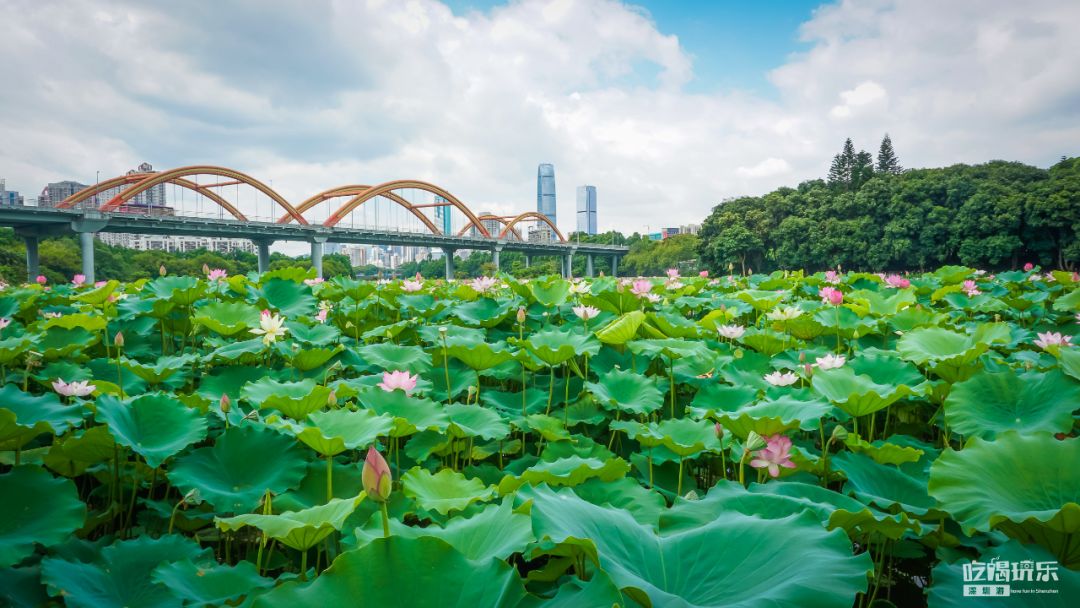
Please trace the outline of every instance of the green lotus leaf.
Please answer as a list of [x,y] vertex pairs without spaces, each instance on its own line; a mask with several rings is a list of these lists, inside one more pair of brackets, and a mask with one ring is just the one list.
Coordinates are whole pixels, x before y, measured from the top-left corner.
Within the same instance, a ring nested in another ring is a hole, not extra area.
[[641,423],[632,421],[616,421],[609,424],[610,429],[624,431],[629,438],[637,441],[647,447],[663,447],[683,458],[696,456],[706,451],[720,451],[721,444],[716,435],[714,425],[701,421],[685,418],[679,419],[667,419],[660,422]]
[[1066,295],[1057,298],[1054,302],[1053,309],[1059,311],[1080,311],[1080,289],[1074,289]]
[[146,288],[155,297],[162,300],[167,300],[171,303],[180,306],[190,306],[205,295],[207,285],[194,277],[188,276],[174,276],[159,277],[147,283]]
[[155,385],[164,383],[170,380],[178,380],[182,383],[190,373],[190,364],[198,358],[191,354],[161,357],[151,364],[145,364],[127,357],[122,357],[121,362],[124,368],[130,371],[141,379],[150,384]]
[[624,477],[606,482],[599,478],[589,479],[571,488],[577,495],[591,503],[601,506],[607,505],[628,511],[639,523],[655,528],[662,513],[667,510],[666,500],[659,492],[645,488],[633,478]]
[[[1057,355],[1061,369],[1064,373],[1080,381],[1080,349],[1072,348],[1070,349],[1059,349]],[[1080,293],[1079,289],[1076,293]]]
[[641,310],[633,310],[617,317],[595,332],[596,337],[603,343],[613,345],[621,345],[633,340],[646,317]]
[[50,546],[64,541],[77,529],[83,525],[87,510],[80,499],[75,485],[72,481],[62,478],[55,478],[43,468],[31,465],[17,466],[0,476],[0,490],[5,499],[0,502],[0,569],[15,565],[33,553],[35,544]]
[[307,465],[303,450],[293,439],[265,427],[246,424],[228,429],[218,436],[213,446],[200,448],[176,459],[168,474],[170,482],[184,492],[197,488],[205,500],[219,513],[248,512],[256,507],[267,490],[277,494],[297,486],[303,479]]
[[26,335],[0,339],[0,365],[7,366],[11,365],[16,359],[28,351],[33,343],[30,337]]
[[366,496],[362,493],[355,497],[346,499],[336,498],[332,499],[325,504],[299,511],[289,511],[275,515],[253,514],[249,513],[227,518],[216,518],[215,523],[221,531],[235,531],[247,526],[255,527],[268,536],[293,549],[304,551],[316,545],[335,531],[339,531],[347,519]]
[[313,378],[295,382],[280,382],[268,377],[265,377],[247,384],[241,389],[241,396],[261,409],[275,409],[295,420],[302,420],[310,414],[327,406],[331,389],[317,384]]
[[148,466],[155,468],[191,444],[203,440],[207,434],[207,423],[206,418],[165,393],[150,393],[126,402],[104,395],[97,402],[96,419],[106,425],[118,444],[129,447],[144,458]]
[[265,346],[260,338],[251,339],[228,343],[215,349],[203,357],[205,362],[224,362],[231,365],[248,365],[252,367],[263,364],[265,360],[264,354]]
[[524,587],[513,567],[498,559],[470,560],[445,542],[433,537],[408,538],[392,536],[377,539],[358,549],[342,553],[313,583],[305,584],[294,582],[287,583],[255,599],[252,608],[294,608],[298,606],[341,605],[386,606],[437,606],[445,608],[514,608],[526,595]]
[[41,352],[45,360],[53,360],[70,357],[100,341],[100,334],[91,332],[82,327],[76,327],[71,329],[57,328],[49,329],[42,334],[34,344],[34,350]]
[[774,308],[790,294],[784,291],[754,290],[750,290],[744,290],[733,294],[735,298],[750,305],[755,310],[762,312],[768,312]]
[[173,595],[183,600],[186,606],[196,606],[201,607],[223,605],[253,592],[273,587],[274,580],[260,576],[254,564],[248,561],[240,561],[235,566],[214,564],[210,566],[200,566],[187,559],[160,565],[152,572],[151,580],[168,588]]
[[328,346],[332,343],[340,339],[341,333],[337,328],[331,325],[318,323],[311,325],[307,325],[297,322],[287,322],[286,326],[289,330],[289,334],[295,341],[316,346]]
[[489,328],[498,325],[516,311],[516,305],[514,300],[499,300],[483,297],[470,302],[456,305],[452,309],[452,314],[460,319],[467,325]]
[[131,540],[117,542],[102,549],[100,555],[84,560],[76,558],[47,558],[42,561],[41,581],[46,584],[51,595],[63,597],[64,604],[72,608],[124,608],[138,606],[149,606],[167,608],[179,608],[183,602],[163,585],[152,580],[151,575],[158,565],[187,560],[206,560],[210,555],[210,548],[203,549],[193,541],[177,535],[167,535],[157,538],[144,536]]
[[475,371],[486,370],[513,359],[513,355],[506,347],[505,343],[498,343],[492,344],[467,338],[448,338],[446,342],[446,355],[457,359]]
[[1049,433],[1020,434],[1011,430],[999,434],[991,441],[973,437],[961,451],[946,450],[931,466],[929,491],[956,520],[967,534],[996,529],[1024,543],[1036,542],[1058,557],[1062,564],[1074,568],[1080,564],[1080,546],[1070,540],[1080,531],[1080,473],[1075,465],[1080,461],[1080,439],[1057,440]]
[[300,282],[282,278],[272,278],[268,280],[264,277],[261,287],[249,286],[251,293],[261,302],[265,302],[268,308],[279,311],[283,316],[294,318],[314,314],[317,303],[310,287]]
[[406,496],[413,498],[420,507],[430,511],[435,511],[443,515],[455,510],[461,511],[474,502],[482,502],[494,497],[495,491],[478,479],[468,477],[450,469],[443,469],[435,474],[415,466],[402,476],[403,490]]
[[[928,604],[929,608],[965,608],[976,604],[981,608],[1014,608],[1019,605],[1028,608],[1059,608],[1071,598],[1080,596],[1080,572],[1057,567],[1057,559],[1038,545],[1027,545],[1011,540],[999,546],[987,548],[977,559],[985,565],[998,563],[1009,572],[1010,582],[998,581],[989,581],[984,572],[980,582],[964,579],[964,566],[972,563],[966,559],[960,559],[951,564],[943,560],[933,569],[932,576],[933,583],[929,588]],[[965,586],[980,585],[1009,584],[1010,596],[972,598],[964,594]],[[1012,568],[1022,569],[1025,561],[1031,569],[1030,581],[1014,578]],[[1054,569],[1053,579],[1046,573],[1046,581],[1038,580],[1037,563],[1042,563]]]
[[407,371],[414,374],[423,374],[432,368],[432,357],[418,346],[405,346],[387,342],[363,346],[354,349],[368,363],[386,371]]
[[927,490],[928,476],[924,470],[923,462],[910,463],[899,466],[880,464],[868,456],[847,452],[840,452],[830,459],[831,466],[843,472],[848,480],[845,486],[845,491],[851,493],[861,501],[887,509],[894,507],[902,510],[916,517],[931,520],[943,514],[937,501]]
[[876,462],[883,464],[900,465],[906,463],[918,462],[925,454],[923,450],[909,446],[903,446],[880,440],[868,442],[855,433],[849,433],[844,443],[851,451],[869,456]]
[[0,449],[18,449],[45,432],[60,435],[72,428],[80,426],[83,420],[83,407],[77,404],[65,405],[56,394],[51,392],[38,396],[31,395],[22,391],[13,384],[6,384],[0,390]]
[[784,334],[768,330],[750,330],[738,341],[758,352],[770,357],[774,356],[784,351],[791,346],[798,346]]
[[670,338],[697,338],[700,334],[700,328],[695,322],[683,316],[676,314],[664,312],[649,312],[648,318],[664,335]]
[[633,353],[653,359],[662,356],[668,359],[678,359],[686,357],[708,357],[711,353],[703,343],[676,339],[648,339],[629,342],[627,346]]
[[523,485],[530,484],[534,486],[544,483],[555,486],[575,486],[589,479],[598,478],[605,481],[611,481],[624,477],[630,470],[630,464],[621,458],[610,458],[606,460],[591,457],[585,458],[575,455],[551,461],[542,461],[526,469],[519,475],[507,475],[499,482],[498,489],[500,494],[504,495],[514,492]]
[[599,352],[601,345],[589,336],[571,331],[565,331],[553,326],[534,333],[526,339],[521,344],[534,356],[550,367],[557,366],[578,355],[586,354],[595,355]]
[[943,378],[951,382],[962,379],[965,375],[965,369],[971,367],[979,357],[989,349],[990,343],[978,339],[974,336],[962,334],[939,327],[928,327],[913,330],[905,334],[898,340],[896,348],[902,358],[921,366],[929,366]]
[[427,430],[445,431],[450,421],[440,404],[426,398],[408,396],[403,390],[385,391],[381,389],[366,389],[357,396],[361,404],[379,414],[388,414],[394,418],[394,427],[389,435],[401,437]]
[[242,302],[224,302],[218,301],[206,304],[195,309],[192,319],[193,322],[204,326],[217,334],[228,337],[233,336],[259,326],[261,310],[256,307]]
[[702,413],[716,419],[724,428],[742,439],[746,438],[750,431],[754,431],[763,437],[784,433],[795,429],[810,430],[818,428],[820,420],[833,409],[829,403],[818,399],[804,400],[788,394],[768,399],[744,405],[732,411],[716,410],[707,410]]
[[444,411],[450,422],[448,429],[450,433],[458,437],[478,437],[489,440],[497,440],[506,437],[509,433],[509,426],[494,412],[481,407],[458,404],[452,404],[445,407]]
[[661,408],[664,404],[664,393],[658,388],[655,380],[629,370],[613,370],[600,376],[599,381],[595,383],[589,382],[585,383],[585,387],[606,409],[614,409],[636,415],[649,414]]
[[342,352],[344,347],[340,345],[336,345],[330,348],[310,347],[295,352],[289,358],[291,365],[302,372],[313,370],[325,364],[332,358]]
[[541,487],[523,494],[523,498],[532,500],[533,529],[538,538],[581,546],[627,595],[643,606],[688,607],[720,606],[744,608],[764,605],[849,608],[859,592],[864,590],[872,562],[867,554],[852,555],[850,541],[841,531],[827,532],[814,517],[804,514],[768,520],[732,511],[719,513],[709,524],[688,531],[662,536],[633,520],[627,512],[593,505],[565,490],[558,492]]
[[116,280],[109,280],[103,285],[80,293],[72,298],[74,301],[81,302],[95,306],[100,306],[106,302],[119,286],[120,282]]
[[336,455],[348,449],[357,449],[374,444],[378,436],[388,435],[393,426],[393,418],[388,415],[380,415],[371,410],[352,411],[347,409],[334,409],[336,410],[312,412],[302,424],[283,422],[298,439],[321,455],[326,456]]
[[1018,373],[1010,369],[997,372],[984,371],[954,385],[945,401],[945,417],[950,428],[960,434],[990,439],[997,433],[1012,430],[1023,432],[1068,432],[1074,425],[1073,411],[1080,409],[1080,385],[1056,370],[1044,373],[1031,371]]
[[264,377],[272,377],[276,375],[273,369],[263,367],[231,365],[214,368],[212,372],[202,375],[196,390],[198,394],[212,401],[218,401],[222,395],[229,395],[234,402],[240,395],[242,387],[247,383],[256,381]]
[[570,283],[560,278],[551,278],[553,279],[531,281],[528,285],[529,290],[534,300],[538,303],[545,307],[552,308],[560,306],[566,301],[570,293]]
[[532,414],[520,420],[519,425],[523,430],[528,430],[541,436],[545,441],[554,442],[564,441],[570,439],[570,433],[563,423],[561,419],[543,414]]
[[45,319],[41,325],[41,329],[60,328],[70,330],[76,328],[81,328],[91,332],[95,332],[103,330],[106,326],[106,318],[99,315],[91,315],[83,313],[76,313]]
[[812,387],[851,416],[863,416],[880,410],[913,393],[912,388],[904,384],[879,384],[869,376],[856,373],[851,367],[846,366],[816,373],[812,377]]

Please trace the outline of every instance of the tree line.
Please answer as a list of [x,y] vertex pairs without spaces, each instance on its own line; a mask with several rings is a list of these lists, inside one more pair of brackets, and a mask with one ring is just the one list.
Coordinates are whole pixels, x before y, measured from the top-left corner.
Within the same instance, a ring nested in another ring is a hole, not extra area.
[[856,152],[850,138],[833,160],[826,178],[803,182],[795,188],[783,187],[762,196],[741,197],[716,205],[702,226],[698,251],[701,265],[716,270],[765,271],[802,268],[813,271],[829,268],[876,271],[924,270],[951,263],[987,269],[1016,268],[1028,262],[1056,268],[1075,269],[1080,261],[1080,158],[1065,158],[1048,169],[999,160],[981,164],[910,170],[903,170],[887,135],[880,146],[876,165],[867,151]]

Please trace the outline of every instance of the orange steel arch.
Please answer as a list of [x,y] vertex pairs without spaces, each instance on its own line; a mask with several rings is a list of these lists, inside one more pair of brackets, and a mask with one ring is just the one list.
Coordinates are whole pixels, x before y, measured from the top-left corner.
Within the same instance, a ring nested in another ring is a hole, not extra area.
[[[507,218],[490,214],[484,214],[477,217],[481,221],[497,221],[505,226],[509,223]],[[472,225],[466,225],[458,232],[456,236],[464,236],[466,232],[472,228]],[[518,240],[524,240],[519,232],[515,229],[511,231]]]
[[[268,196],[293,217],[299,224],[308,225],[306,219],[290,204],[279,194],[261,182],[243,173],[227,168],[212,166],[188,166],[152,174],[124,190],[112,199],[101,206],[100,210],[104,212],[114,209],[124,204],[138,194],[154,186],[187,176],[207,174],[229,178],[251,186]],[[199,189],[200,193],[207,194],[207,190]]]
[[[395,190],[410,188],[423,190],[444,198],[448,203],[461,211],[483,236],[488,237],[492,236],[486,229],[475,214],[459,200],[447,191],[435,185],[425,182],[414,180],[396,180],[371,187],[348,200],[332,213],[324,223],[325,227],[333,227],[358,206],[378,196],[385,196]],[[416,214],[414,205],[404,202]],[[436,229],[435,233],[442,233]]]
[[[296,206],[296,210],[302,214],[321,203],[327,200],[349,196],[354,197],[364,194],[372,186],[364,185],[347,185],[330,189],[313,195]],[[387,192],[380,195],[406,209],[417,218],[434,234],[442,234],[441,230],[426,216],[404,198],[392,192]],[[293,218],[288,214],[284,214],[277,223],[288,223]]]
[[539,220],[547,224],[559,238],[560,242],[566,242],[566,239],[553,222],[545,215],[535,211],[528,211],[516,216],[508,222],[501,232],[498,238],[506,238],[506,236],[519,221],[530,219],[534,219]]
[[[57,208],[69,208],[102,192],[128,184],[136,183],[156,174],[153,173],[134,173],[110,179],[88,187],[76,193],[57,204]],[[183,178],[173,178],[164,182],[177,185],[209,198],[223,208],[240,221],[247,221],[246,216],[230,203],[219,195],[205,187]]]

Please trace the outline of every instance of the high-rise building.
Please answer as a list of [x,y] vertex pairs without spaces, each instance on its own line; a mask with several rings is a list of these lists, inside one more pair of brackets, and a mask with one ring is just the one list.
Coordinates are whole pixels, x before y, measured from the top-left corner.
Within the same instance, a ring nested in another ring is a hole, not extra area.
[[47,184],[38,198],[38,207],[54,207],[65,199],[88,187],[89,186],[73,181],[61,181]]
[[557,224],[556,213],[556,197],[554,168],[552,164],[543,163],[539,165],[538,169],[537,186],[537,211],[550,219],[553,224]]
[[9,206],[20,206],[24,205],[24,197],[20,195],[18,191],[10,191],[6,190],[6,180],[1,178],[0,179],[0,205]]
[[434,207],[434,214],[436,221],[436,225],[441,225],[442,231],[444,235],[449,235],[452,233],[451,214],[452,207],[445,198],[435,195],[435,203],[441,205]]
[[592,235],[597,235],[597,198],[596,187],[589,185],[577,187],[577,232]]
[[[120,212],[141,212],[150,215],[159,215],[155,210],[167,207],[166,196],[166,184],[157,184],[131,198],[125,206],[119,209]],[[90,200],[96,200],[98,206],[106,203],[132,185],[125,185],[103,191]],[[147,173],[155,173],[151,164],[144,162],[135,169],[128,171],[128,175]]]

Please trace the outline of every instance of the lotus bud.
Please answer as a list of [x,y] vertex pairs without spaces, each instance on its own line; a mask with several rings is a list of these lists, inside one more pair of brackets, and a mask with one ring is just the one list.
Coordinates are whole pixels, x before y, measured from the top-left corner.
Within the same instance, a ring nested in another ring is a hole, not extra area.
[[724,436],[724,429],[720,423],[716,423],[714,426],[714,431],[716,436],[718,440],[722,440]]
[[523,324],[526,319],[526,311],[524,307],[519,307],[517,313],[517,317],[516,317],[518,324]]
[[203,274],[205,275],[209,275],[210,273],[210,269],[208,265],[209,264],[204,263],[202,267]]
[[118,331],[115,335],[114,339],[114,343],[117,348],[123,348],[125,344],[125,340],[122,331]]
[[327,402],[330,407],[336,407],[337,401],[336,391],[331,390],[327,398]]
[[46,285],[47,279],[44,275],[38,275],[35,280],[38,284],[42,285]]
[[842,442],[848,438],[849,434],[845,427],[841,425],[837,425],[833,430],[831,435],[831,439]]
[[166,268],[163,263],[159,268],[159,275],[163,277],[167,274]]
[[744,449],[748,452],[763,449],[767,444],[766,440],[759,435],[756,431],[750,431],[746,440]]
[[801,363],[805,363],[806,361],[806,356],[805,352],[800,352],[799,357],[799,362]]
[[362,484],[368,497],[379,502],[384,502],[390,497],[392,480],[390,469],[384,457],[372,446],[368,450],[362,470]]
[[808,377],[812,376],[813,372],[812,365],[808,363],[804,363],[804,371],[806,376]]
[[444,338],[447,333],[448,329],[446,326],[440,326],[439,328],[439,332]]
[[228,414],[231,409],[231,401],[229,397],[225,394],[223,394],[220,399],[219,404],[220,411],[224,414]]
[[201,503],[202,501],[200,490],[198,488],[194,488],[186,493],[180,501],[187,504],[195,505]]

